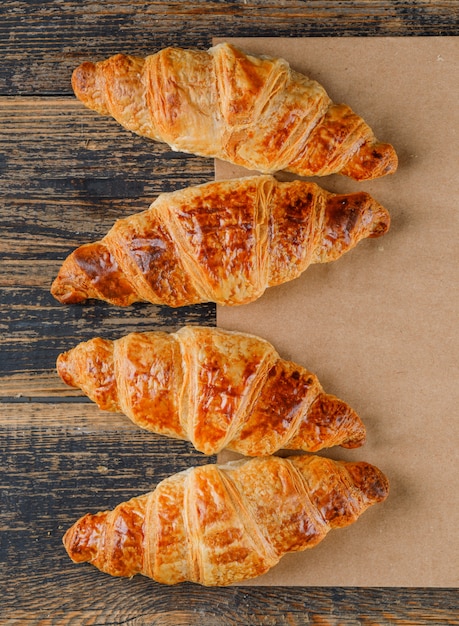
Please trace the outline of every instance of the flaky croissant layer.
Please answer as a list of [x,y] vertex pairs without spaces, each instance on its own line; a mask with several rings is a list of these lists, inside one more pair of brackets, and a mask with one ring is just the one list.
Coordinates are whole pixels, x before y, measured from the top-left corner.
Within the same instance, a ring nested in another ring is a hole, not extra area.
[[338,258],[364,238],[381,236],[389,229],[390,214],[368,194],[362,192],[342,195],[330,193],[313,183],[301,181],[279,182],[273,176],[263,175],[210,183],[159,195],[147,211],[119,220],[102,240],[79,247],[64,262],[51,288],[52,293],[61,303],[77,303],[89,298],[100,299],[123,307],[139,301],[176,307],[211,301],[223,305],[239,305],[254,301],[262,295],[267,288],[293,280],[302,274],[310,264],[330,262]]
[[235,462],[223,466],[209,465],[188,469],[161,482],[154,491],[119,505],[114,510],[85,515],[68,530],[63,541],[68,554],[74,562],[89,562],[110,575],[131,577],[139,573],[165,584],[173,584],[190,581],[209,586],[227,585],[257,577],[276,565],[284,554],[313,547],[319,543],[331,529],[349,526],[370,506],[383,500],[388,496],[389,482],[378,468],[364,462],[346,463],[310,455],[285,459],[276,456]]
[[282,448],[314,451],[337,445],[352,449],[365,442],[365,427],[355,411],[343,401],[324,392],[316,376],[300,365],[282,359],[270,343],[256,336],[209,327],[185,327],[172,334],[162,332],[133,333],[114,341],[97,338],[80,344],[58,357],[57,372],[67,384],[81,388],[101,409],[124,412],[136,425],[156,433],[187,440],[205,454],[214,454],[227,447],[247,456],[262,456],[271,454]]
[[397,167],[397,157],[393,146],[378,141],[370,127],[345,104],[333,104],[322,85],[291,69],[284,59],[251,56],[224,42],[204,51],[167,48],[145,58],[119,54],[98,63],[86,62],[74,70],[72,83],[75,94],[86,106],[104,115],[111,115],[124,127],[140,135],[168,143],[173,149],[208,157],[215,157],[265,173],[287,170],[304,176],[340,173],[359,180],[376,178],[394,172]]

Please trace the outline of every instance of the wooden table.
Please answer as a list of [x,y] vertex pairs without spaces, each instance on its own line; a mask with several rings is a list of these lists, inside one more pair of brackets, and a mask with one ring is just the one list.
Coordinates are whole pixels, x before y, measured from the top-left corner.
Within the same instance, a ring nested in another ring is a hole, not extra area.
[[159,192],[208,181],[213,177],[213,161],[171,152],[169,147],[136,137],[108,118],[103,119],[84,108],[73,96],[70,85],[71,70],[86,58],[100,59],[122,50],[143,55],[168,45],[208,48],[212,36],[458,35],[459,2],[361,1],[357,2],[228,0],[175,2],[36,0],[5,0],[0,7],[0,180],[1,198],[0,281],[2,298],[0,324],[1,541],[0,556],[2,576],[0,624],[187,624],[312,624],[316,626],[392,624],[459,624],[458,591],[450,589],[390,589],[251,587],[208,589],[189,584],[166,588],[140,576],[132,580],[113,579],[88,566],[74,566],[60,543],[64,530],[83,513],[109,507],[147,490],[163,478],[188,466],[210,462],[186,443],[167,440],[141,432],[118,415],[106,414],[59,381],[54,368],[57,353],[97,334],[116,337],[133,330],[174,330],[185,324],[216,324],[213,304],[175,310],[147,305],[134,305],[126,310],[102,304],[62,307],[51,296],[48,290],[63,257],[79,244],[101,237],[117,218],[144,209]]

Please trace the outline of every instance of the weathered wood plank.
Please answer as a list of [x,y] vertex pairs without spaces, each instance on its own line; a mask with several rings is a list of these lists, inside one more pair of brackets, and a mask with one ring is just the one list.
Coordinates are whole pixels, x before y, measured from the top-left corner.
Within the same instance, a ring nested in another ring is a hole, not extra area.
[[[4,402],[5,398],[13,401],[13,414],[15,419],[24,420],[24,423],[28,423],[33,417],[33,410],[29,404],[31,400],[39,398],[45,401],[52,398],[55,401],[61,399],[81,398],[81,394],[78,390],[68,387],[66,388],[65,384],[61,382],[54,369],[47,370],[42,372],[31,372],[26,369],[23,372],[12,374],[10,367],[5,375],[0,378],[0,402]],[[3,403],[0,409],[1,415],[0,419],[5,418],[8,412]],[[18,403],[28,403],[25,407],[18,406]]]
[[0,94],[62,94],[70,92],[69,78],[72,69],[86,58],[102,58],[121,51],[145,55],[164,46],[175,45],[204,48],[210,45],[212,36],[291,36],[382,35],[453,35],[458,33],[458,3],[445,0],[413,2],[409,0],[361,0],[357,2],[338,3],[330,0],[280,2],[276,0],[214,0],[134,2],[88,2],[49,0],[10,0],[1,6],[0,35],[0,52],[2,56],[0,71]]
[[[81,392],[78,392],[79,397],[75,393],[75,402],[69,403],[31,402],[27,403],[27,411],[22,411],[17,402],[10,403],[6,402],[1,405],[0,418],[0,428],[22,429],[41,428],[49,428],[53,431],[57,428],[66,428],[66,432],[76,431],[93,432],[113,430],[119,432],[123,431],[144,432],[128,418],[120,413],[113,413],[101,410],[93,403],[82,396]],[[150,433],[152,439],[157,440],[158,436]],[[163,438],[162,442],[170,441]],[[64,382],[61,387],[65,387]]]
[[147,208],[159,192],[204,182],[212,178],[213,165],[211,161],[171,152],[160,144],[143,140],[123,130],[116,122],[88,111],[73,98],[0,98],[0,178],[2,238],[0,242],[0,284],[3,305],[0,321],[0,397],[43,397],[57,392],[52,373],[58,353],[78,342],[99,334],[116,337],[131,331],[156,329],[173,330],[187,323],[215,324],[215,307],[211,305],[173,309],[142,304],[126,308],[111,307],[102,303],[91,303],[73,307],[62,306],[51,297],[49,290],[63,260],[76,246],[102,237],[118,218]]
[[[107,625],[120,624],[131,626],[233,626],[239,625],[264,626],[446,626],[454,626],[459,623],[445,606],[436,606],[424,611],[423,603],[429,604],[430,592],[418,589],[394,599],[394,590],[364,590],[339,589],[332,594],[330,590],[319,588],[313,590],[298,588],[233,588],[225,590],[199,589],[190,585],[167,589],[155,585],[144,590],[145,595],[150,591],[151,597],[147,605],[133,616],[124,596],[117,597],[115,590],[110,596],[110,603],[107,609],[88,608],[82,611],[71,608],[67,610],[57,609],[44,611],[38,607],[30,611],[15,611],[11,619],[4,623],[10,626],[21,624],[41,626],[76,624]],[[395,599],[396,609],[385,611],[380,608],[383,603]],[[95,594],[101,587],[94,578],[88,578],[88,584]],[[454,590],[442,591],[446,602],[453,600]],[[118,587],[122,587],[123,581],[119,581]]]
[[[41,219],[46,218],[51,234],[57,227],[62,232],[64,223],[72,231],[62,218],[72,212],[72,225],[82,223],[88,231],[98,226],[98,222],[105,217],[104,227],[116,217],[147,208],[159,193],[213,179],[213,161],[171,151],[165,144],[142,138],[124,129],[112,118],[100,115],[87,109],[72,96],[64,98],[28,98],[8,97],[0,98],[0,195],[15,205],[5,207],[5,217],[11,216],[6,224],[7,230],[19,210],[21,227],[36,219],[38,211],[42,211]],[[115,213],[111,201],[117,199],[116,208],[121,213]]]
[[[408,601],[397,613],[383,611],[377,607],[386,598],[391,599],[392,593],[381,589],[372,590],[367,600],[362,602],[362,590],[339,589],[331,598],[328,590],[318,588],[312,592],[306,589],[292,589],[284,588],[247,590],[243,588],[226,590],[199,589],[197,594],[195,587],[183,587],[167,590],[155,586],[150,607],[136,617],[130,617],[129,609],[117,603],[104,612],[94,609],[62,611],[58,609],[33,615],[26,611],[19,611],[7,624],[14,626],[21,624],[34,624],[41,626],[76,624],[106,625],[121,624],[128,626],[233,626],[237,625],[266,626],[422,626],[456,625],[458,620],[450,621],[449,611],[436,607],[419,619],[419,607],[429,594],[418,590],[408,597],[401,597],[399,602]],[[277,609],[281,606],[286,608],[281,612]],[[446,597],[452,596],[451,589]]]
[[[69,395],[68,392],[62,393],[57,386],[52,373],[58,354],[73,347],[76,343],[98,336],[114,339],[130,332],[158,330],[174,331],[186,324],[215,326],[215,305],[209,304],[175,309],[140,303],[127,308],[115,307],[102,303],[91,303],[66,307],[54,301],[47,288],[35,289],[14,287],[2,289],[4,301],[0,322],[0,397],[12,397],[19,394],[24,397],[48,396],[52,393],[58,396]],[[24,271],[24,282],[38,280],[40,272],[30,262],[30,272]],[[48,288],[50,274],[46,269],[43,273]]]

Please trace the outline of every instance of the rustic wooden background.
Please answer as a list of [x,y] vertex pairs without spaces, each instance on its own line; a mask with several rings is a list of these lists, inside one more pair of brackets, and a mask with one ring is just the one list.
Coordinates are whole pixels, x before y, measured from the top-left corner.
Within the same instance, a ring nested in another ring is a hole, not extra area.
[[213,36],[387,36],[458,35],[459,6],[457,1],[359,1],[354,2],[258,0],[168,2],[61,0],[4,0],[0,8],[0,265],[1,308],[0,325],[0,428],[1,446],[0,565],[1,571],[0,624],[102,624],[219,625],[242,624],[339,626],[385,624],[459,624],[459,606],[457,589],[251,588],[206,589],[189,584],[168,588],[139,577],[132,580],[113,579],[88,566],[74,566],[61,545],[62,532],[81,514],[107,507],[152,488],[160,479],[191,465],[209,462],[185,443],[166,440],[139,431],[118,415],[102,414],[94,405],[60,383],[53,368],[59,352],[97,334],[114,338],[135,329],[176,329],[185,324],[215,324],[215,310],[211,304],[177,310],[138,304],[125,310],[98,304],[62,308],[48,292],[61,261],[75,246],[103,235],[116,218],[144,209],[159,192],[212,179],[213,161],[171,152],[168,147],[133,136],[110,119],[97,116],[75,100],[70,87],[71,70],[85,59],[100,59],[122,50],[142,55],[168,45],[207,48]]

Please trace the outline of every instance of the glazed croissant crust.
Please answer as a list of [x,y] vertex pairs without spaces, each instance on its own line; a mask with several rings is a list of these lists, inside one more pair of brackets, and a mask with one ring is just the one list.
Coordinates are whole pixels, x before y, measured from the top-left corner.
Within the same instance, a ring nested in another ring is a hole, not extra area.
[[282,448],[314,451],[337,445],[352,449],[365,442],[365,428],[359,417],[345,402],[324,392],[316,376],[303,367],[281,358],[270,343],[256,336],[208,327],[184,327],[176,333],[153,332],[133,333],[114,341],[97,338],[80,344],[58,357],[57,372],[67,384],[81,388],[101,409],[124,412],[134,423],[152,432],[190,441],[200,452],[214,455],[225,447],[248,456],[262,456],[271,454]]
[[322,86],[315,81],[292,70],[286,60],[245,54],[231,45],[223,43],[204,51],[167,48],[145,58],[119,54],[98,63],[85,62],[73,72],[72,83],[75,94],[86,106],[104,115],[111,115],[124,127],[140,135],[169,144],[173,149],[207,157],[214,157],[265,173],[286,170],[304,176],[340,173],[358,180],[371,179],[395,172],[398,158],[392,145],[378,142],[370,127],[346,105],[333,103]]
[[286,459],[275,456],[235,462],[223,466],[209,465],[189,469],[160,482],[154,491],[117,506],[114,510],[85,515],[68,530],[63,541],[68,554],[74,562],[90,562],[101,570],[114,576],[131,576],[140,573],[166,585],[189,581],[208,586],[220,586],[243,581],[263,574],[276,564],[284,554],[313,547],[319,543],[331,529],[349,526],[370,506],[384,500],[388,494],[388,480],[378,468],[363,462],[354,463],[333,461],[322,457],[308,455]]
[[311,183],[302,181],[280,182],[268,174],[205,184],[159,195],[148,210],[117,221],[102,240],[79,247],[64,262],[51,288],[52,294],[63,303],[77,303],[89,298],[100,299],[123,307],[139,301],[176,307],[211,301],[223,305],[238,305],[257,300],[268,287],[296,279],[310,264],[333,261],[352,248],[363,238],[380,236],[387,231],[390,221],[388,212],[365,192],[342,195],[330,193]]

